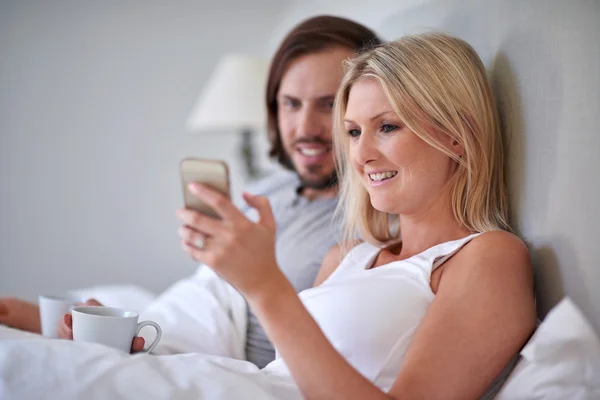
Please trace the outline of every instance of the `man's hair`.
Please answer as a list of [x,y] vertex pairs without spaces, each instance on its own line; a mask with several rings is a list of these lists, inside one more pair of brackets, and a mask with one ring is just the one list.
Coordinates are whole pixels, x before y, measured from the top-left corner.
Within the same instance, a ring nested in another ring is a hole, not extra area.
[[[403,38],[380,46],[346,62],[346,72],[335,99],[333,137],[338,175],[341,179],[341,200],[338,206],[345,219],[346,227],[345,238],[350,241],[358,232],[364,240],[379,245],[390,243],[398,239],[401,233],[397,231],[398,217],[376,210],[372,205],[361,178],[351,165],[348,153],[350,140],[343,121],[352,85],[362,79],[371,79],[379,83],[386,94],[393,109],[406,126],[420,138],[455,161],[458,167],[450,181],[452,211],[457,222],[470,231],[479,232],[508,228],[508,205],[504,173],[503,144],[496,104],[484,66],[475,50],[462,39],[439,33],[427,33]],[[449,149],[435,132],[447,135],[463,147],[465,153],[459,157]]]
[[365,49],[379,45],[381,41],[372,30],[351,20],[332,16],[318,16],[306,20],[300,23],[286,36],[272,59],[267,82],[266,97],[269,142],[271,146],[269,155],[277,160],[280,164],[289,169],[293,168],[290,164],[289,159],[284,150],[278,126],[278,113],[277,96],[283,75],[291,62],[304,55],[315,53],[336,47],[345,47],[358,53]]

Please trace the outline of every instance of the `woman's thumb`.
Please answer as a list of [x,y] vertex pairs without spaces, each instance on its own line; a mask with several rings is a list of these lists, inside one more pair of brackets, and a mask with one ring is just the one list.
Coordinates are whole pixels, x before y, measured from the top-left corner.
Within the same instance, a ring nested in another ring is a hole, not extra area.
[[267,197],[254,195],[244,191],[243,196],[244,200],[252,207],[256,209],[260,217],[260,223],[265,225],[270,228],[274,230],[276,229],[276,225],[275,221],[269,201]]
[[94,299],[88,299],[84,304],[84,305],[89,306],[102,306],[104,305]]

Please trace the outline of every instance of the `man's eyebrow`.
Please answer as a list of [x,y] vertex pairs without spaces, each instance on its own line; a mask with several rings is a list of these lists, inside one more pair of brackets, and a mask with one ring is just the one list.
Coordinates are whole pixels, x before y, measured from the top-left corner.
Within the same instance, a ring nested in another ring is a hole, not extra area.
[[287,99],[295,100],[299,100],[298,98],[293,96],[284,94],[281,94],[276,97]]
[[321,96],[315,99],[318,101],[333,101],[335,99],[335,95],[333,94],[329,95],[327,95]]

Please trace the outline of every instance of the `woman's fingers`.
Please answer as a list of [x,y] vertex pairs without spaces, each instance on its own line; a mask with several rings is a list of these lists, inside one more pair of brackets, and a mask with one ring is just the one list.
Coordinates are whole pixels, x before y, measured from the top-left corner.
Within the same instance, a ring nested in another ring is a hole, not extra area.
[[63,318],[63,320],[59,327],[59,338],[63,339],[72,340],[73,340],[72,329],[72,318],[71,314],[65,314]]
[[188,187],[193,194],[215,210],[218,215],[225,220],[237,223],[241,220],[247,220],[246,218],[237,207],[233,204],[228,196],[208,186],[197,183],[191,183]]
[[134,353],[143,351],[145,343],[145,342],[144,338],[140,337],[134,337],[133,341],[132,342],[131,352]]
[[65,314],[63,320],[65,326],[70,330],[72,330],[72,315],[70,314]]
[[276,222],[272,210],[270,203],[267,197],[263,196],[256,196],[247,192],[243,192],[243,197],[247,204],[256,209],[259,215],[261,224],[270,229],[275,230],[276,228]]
[[184,226],[179,229],[179,235],[182,241],[201,250],[205,248],[208,238],[206,234],[197,231],[188,226]]
[[[69,313],[65,314],[61,323],[59,327],[59,338],[69,340],[73,340],[72,323],[72,315]],[[94,299],[88,299],[84,303],[80,303],[77,305],[90,306],[103,306],[101,303]]]
[[210,235],[218,235],[223,229],[223,222],[196,211],[189,209],[179,209],[176,214],[185,226],[202,233]]
[[207,247],[207,239],[204,239],[201,247],[199,247],[199,243],[190,243],[183,240],[181,242],[181,246],[184,251],[190,255],[192,259],[199,262],[204,264],[211,265],[212,259],[206,256],[209,255],[205,251]]

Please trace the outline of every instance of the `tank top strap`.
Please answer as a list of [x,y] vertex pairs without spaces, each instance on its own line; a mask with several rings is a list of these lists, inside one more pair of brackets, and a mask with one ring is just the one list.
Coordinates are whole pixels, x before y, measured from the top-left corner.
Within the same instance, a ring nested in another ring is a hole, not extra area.
[[362,242],[351,249],[326,281],[341,273],[342,271],[347,272],[351,271],[364,270],[366,266],[373,262],[374,259],[381,250],[380,248],[371,244],[366,242]]
[[[428,249],[420,254],[403,261],[410,262],[420,267],[428,280],[431,273],[456,253],[466,244],[481,233],[476,233],[460,239],[439,244]],[[332,280],[335,276],[352,271],[362,271],[372,264],[382,248],[366,242],[364,242],[351,249],[338,266],[325,282]]]
[[435,271],[435,270],[455,254],[465,245],[473,239],[482,233],[475,233],[461,239],[443,243],[430,249],[432,250],[431,259],[433,260],[432,265],[431,272]]

